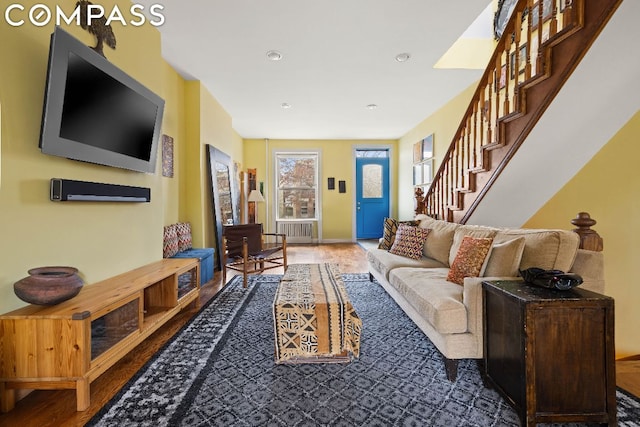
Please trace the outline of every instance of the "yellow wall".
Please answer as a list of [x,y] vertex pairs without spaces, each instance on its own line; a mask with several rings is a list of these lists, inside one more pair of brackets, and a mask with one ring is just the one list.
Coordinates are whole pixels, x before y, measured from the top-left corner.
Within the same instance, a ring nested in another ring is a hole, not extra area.
[[[397,141],[393,140],[280,140],[249,139],[244,141],[244,168],[256,168],[257,182],[264,182],[265,196],[267,203],[258,203],[258,222],[265,223],[268,230],[273,230],[274,225],[274,215],[271,210],[272,204],[268,201],[273,200],[272,189],[274,176],[273,161],[274,151],[317,150],[321,153],[321,171],[319,179],[322,190],[322,240],[326,242],[337,241],[351,241],[353,237],[353,221],[355,198],[354,185],[355,169],[353,149],[380,145],[391,147],[391,186],[393,215],[397,216],[396,205],[397,185],[394,174],[397,169]],[[336,181],[346,180],[346,193],[339,193],[336,186],[336,190],[328,190],[326,183],[328,177],[335,177]]]
[[[39,28],[29,25],[11,27],[3,21],[0,25],[1,51],[0,98],[3,108],[2,185],[0,189],[0,233],[2,240],[0,247],[0,312],[23,305],[13,293],[12,284],[25,275],[29,268],[45,265],[71,265],[77,267],[86,280],[91,282],[160,258],[162,254],[162,227],[164,198],[161,175],[139,173],[78,162],[42,154],[38,145],[50,36],[54,25]],[[157,93],[162,91],[162,72],[148,73],[148,69],[162,70],[164,66],[160,54],[160,37],[156,30],[128,27],[117,30],[118,46],[116,51],[106,48],[106,54],[110,60]],[[54,177],[151,187],[152,203],[55,203],[48,200],[49,180]],[[92,42],[92,37],[81,29],[73,27],[67,30],[88,44]],[[72,8],[76,1],[67,1]],[[57,2],[42,2],[52,6]]]
[[496,43],[493,38],[480,39],[464,38],[459,38],[435,64],[433,68],[448,69],[479,69],[484,70],[487,66],[488,59],[492,56],[495,49]]
[[194,247],[215,247],[215,229],[213,219],[208,159],[206,148],[207,143],[229,155],[234,162],[242,163],[243,159],[242,140],[232,128],[232,121],[230,116],[199,81],[188,81],[186,85],[186,118],[188,140],[192,142],[186,147],[185,158],[185,173],[188,177],[186,184],[181,186],[181,191],[185,196],[185,201],[181,207],[181,218],[192,223],[192,235]]
[[635,264],[640,258],[640,247],[637,240],[640,235],[640,223],[637,219],[640,215],[640,171],[637,166],[637,161],[640,156],[640,146],[637,141],[640,134],[640,111],[592,158],[589,163],[532,217],[526,222],[525,227],[540,228],[557,227],[576,215],[580,211],[588,212],[598,223],[593,227],[604,239],[605,272],[606,294],[615,298],[616,350],[616,357],[640,354],[640,342],[637,329],[640,324],[640,312],[637,306],[640,301],[640,288],[635,282]]
[[[111,23],[118,42],[115,51],[105,46],[105,54],[110,61],[166,100],[162,132],[174,138],[174,178],[162,177],[160,154],[154,175],[69,160],[40,153],[38,145],[50,37],[55,25],[36,27],[28,23],[20,27],[11,27],[3,19],[0,23],[0,101],[2,108],[0,163],[0,313],[25,305],[13,293],[13,283],[26,276],[29,268],[47,265],[69,265],[77,267],[87,285],[162,258],[162,226],[178,221],[194,222],[194,243],[213,243],[212,232],[205,227],[212,216],[208,196],[208,174],[204,157],[204,143],[210,143],[233,156],[236,161],[242,161],[242,140],[232,129],[230,117],[199,82],[186,82],[162,59],[160,33],[150,25],[139,27]],[[49,180],[54,177],[147,187],[151,188],[151,203],[50,202],[49,197]],[[80,27],[62,25],[65,29],[88,45],[95,45],[95,38]],[[75,7],[76,0],[54,1],[40,1],[54,10],[56,3],[69,12]],[[116,3],[122,11],[128,11],[131,3],[125,0],[107,0],[100,3],[109,11]]]
[[[166,102],[163,123],[163,133],[173,138],[174,149],[173,154],[174,173],[173,177],[162,177],[162,185],[164,206],[163,215],[163,225],[179,222],[181,217],[180,212],[180,197],[176,197],[180,189],[180,183],[187,183],[186,179],[182,177],[182,172],[187,168],[184,164],[184,148],[186,140],[185,113],[185,82],[179,74],[169,65],[165,61],[163,68],[163,96]],[[161,162],[158,166],[158,173],[162,174],[162,167]]]
[[463,115],[467,109],[478,83],[474,83],[454,98],[432,115],[427,118],[400,139],[399,144],[399,162],[401,166],[398,170],[398,211],[399,219],[404,220],[410,219],[414,217],[415,201],[413,190],[413,170],[408,166],[413,164],[413,144],[420,141],[430,134],[434,134],[434,175],[437,170],[461,122]]

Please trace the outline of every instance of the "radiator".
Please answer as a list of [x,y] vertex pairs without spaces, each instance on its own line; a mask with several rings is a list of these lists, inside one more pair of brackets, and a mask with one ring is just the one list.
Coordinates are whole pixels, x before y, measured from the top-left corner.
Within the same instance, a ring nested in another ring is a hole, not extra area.
[[312,243],[313,231],[313,222],[309,221],[299,222],[301,221],[289,222],[279,222],[277,224],[277,232],[287,236],[287,243]]

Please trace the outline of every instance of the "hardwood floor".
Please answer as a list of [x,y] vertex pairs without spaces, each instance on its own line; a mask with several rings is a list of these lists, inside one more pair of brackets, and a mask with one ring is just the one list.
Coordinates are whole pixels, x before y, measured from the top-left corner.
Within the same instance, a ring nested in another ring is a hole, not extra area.
[[[34,391],[18,402],[13,410],[5,414],[0,414],[0,426],[40,427],[51,426],[82,426],[109,401],[128,380],[198,311],[198,307],[190,307],[184,310],[127,355],[119,362],[94,381],[91,385],[91,403],[87,411],[76,412],[75,392],[70,390],[38,390]],[[365,251],[357,244],[346,243],[325,245],[289,245],[288,252],[288,263],[315,263],[330,262],[339,264],[342,272],[349,273],[368,272]],[[635,395],[640,397],[640,361],[617,361],[617,380],[619,385]],[[221,289],[221,274],[216,272],[213,280],[202,288],[200,299],[201,305],[210,300]],[[281,269],[268,270],[270,274],[282,274]]]
[[619,387],[640,398],[640,360],[620,360],[616,362],[616,382]]

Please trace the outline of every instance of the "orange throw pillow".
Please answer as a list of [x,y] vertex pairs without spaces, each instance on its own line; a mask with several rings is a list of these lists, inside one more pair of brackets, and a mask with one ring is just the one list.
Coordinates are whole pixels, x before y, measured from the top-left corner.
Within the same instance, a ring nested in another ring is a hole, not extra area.
[[462,242],[448,273],[447,280],[456,284],[463,285],[464,277],[480,277],[487,263],[492,246],[493,238],[476,238],[465,235]]

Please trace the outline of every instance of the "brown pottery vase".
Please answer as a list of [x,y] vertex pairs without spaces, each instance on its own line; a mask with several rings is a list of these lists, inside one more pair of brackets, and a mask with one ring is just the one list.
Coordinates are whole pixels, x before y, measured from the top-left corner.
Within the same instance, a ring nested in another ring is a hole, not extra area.
[[83,285],[83,280],[77,275],[78,271],[75,267],[53,266],[28,269],[29,276],[22,279],[14,283],[14,292],[20,299],[31,304],[46,305],[54,305],[72,298],[79,293]]

